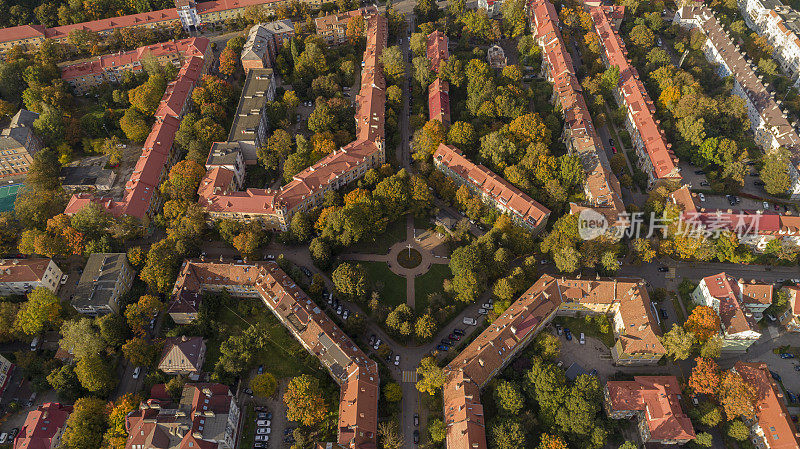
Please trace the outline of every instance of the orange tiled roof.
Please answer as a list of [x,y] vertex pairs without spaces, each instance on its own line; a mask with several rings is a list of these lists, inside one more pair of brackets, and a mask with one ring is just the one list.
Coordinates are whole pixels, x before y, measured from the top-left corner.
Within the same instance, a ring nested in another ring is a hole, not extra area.
[[765,363],[750,363],[737,361],[733,369],[740,374],[745,382],[755,387],[756,391],[755,411],[759,426],[764,433],[764,437],[770,449],[800,449],[800,435],[790,417],[781,388],[772,378]]
[[448,41],[448,37],[438,29],[427,36],[427,56],[430,61],[430,66],[432,70],[438,72],[441,64],[449,58]]
[[31,259],[0,259],[0,283],[27,282],[40,282],[44,275],[48,266],[52,260],[48,258],[33,258]]

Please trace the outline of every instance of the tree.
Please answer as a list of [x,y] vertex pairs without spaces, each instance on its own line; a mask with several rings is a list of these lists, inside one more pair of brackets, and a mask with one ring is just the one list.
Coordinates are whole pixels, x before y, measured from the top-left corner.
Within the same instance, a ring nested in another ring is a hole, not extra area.
[[711,448],[713,445],[713,436],[706,432],[697,433],[693,443],[699,447],[704,448]]
[[17,316],[20,308],[20,304],[9,302],[0,302],[0,342],[7,342],[18,338],[18,330],[14,325]]
[[140,278],[147,283],[149,287],[160,292],[165,293],[170,290],[177,276],[178,255],[175,246],[175,242],[170,239],[164,239],[153,244],[148,252],[145,265],[140,274]]
[[436,330],[436,322],[430,314],[425,314],[418,318],[415,324],[415,333],[417,337],[422,340],[427,340],[433,337]]
[[710,401],[702,401],[693,412],[693,418],[697,419],[703,426],[711,428],[715,427],[723,420],[722,409],[714,403]]
[[638,449],[638,446],[634,443],[630,441],[626,441],[621,445],[620,445],[618,449]]
[[381,441],[383,449],[399,449],[403,446],[404,442],[402,435],[399,430],[396,421],[383,421],[378,426],[378,432],[381,437]]
[[128,414],[137,410],[141,402],[141,398],[137,395],[131,393],[127,393],[120,397],[114,402],[108,415],[108,428],[103,439],[107,441],[112,449],[124,449],[128,434],[125,423]]
[[230,45],[226,45],[225,49],[221,52],[219,59],[219,72],[224,75],[228,77],[232,76],[235,72],[237,67],[237,63],[239,59],[239,55],[237,53]]
[[540,443],[537,449],[568,449],[566,444],[559,436],[551,435],[545,433],[542,434]]
[[78,360],[76,367],[75,372],[82,386],[90,392],[102,396],[108,395],[117,384],[118,380],[111,364],[104,358],[99,355],[91,355]]
[[446,437],[446,428],[443,421],[437,418],[435,418],[428,421],[428,429],[430,436],[431,440],[435,443],[440,443],[444,441]]
[[131,105],[137,109],[142,113],[147,115],[151,115],[155,112],[166,89],[166,81],[163,75],[158,74],[149,76],[148,81],[137,87],[130,90],[128,94]]
[[465,152],[469,152],[474,150],[476,142],[476,136],[474,128],[470,123],[459,121],[457,121],[450,126],[447,133],[447,142]]
[[536,336],[533,344],[537,352],[545,359],[554,360],[560,355],[560,339],[551,333],[547,332],[541,332]]
[[519,413],[525,405],[523,396],[518,386],[511,382],[502,380],[497,383],[494,393],[495,401],[500,411],[508,415],[515,415]]
[[727,425],[726,433],[729,437],[738,441],[744,441],[748,439],[750,434],[750,430],[740,419],[736,419],[731,422]]
[[745,382],[741,375],[734,371],[730,370],[722,374],[719,386],[719,398],[728,420],[731,420],[743,416],[749,419],[754,416],[754,403],[756,396],[756,391],[753,385]]
[[324,419],[328,415],[327,405],[323,397],[317,380],[308,374],[304,374],[290,380],[283,398],[284,402],[287,407],[287,416],[289,420],[299,422],[306,426],[312,426]]
[[580,254],[574,247],[569,246],[558,249],[553,255],[553,259],[556,266],[559,271],[571,273],[575,271],[579,268]]
[[713,308],[701,305],[694,308],[686,321],[684,326],[686,330],[693,333],[699,342],[704,342],[714,335],[720,333],[720,321],[719,317]]
[[655,42],[655,37],[653,33],[646,25],[641,24],[633,27],[630,32],[629,36],[632,42],[639,48],[644,50],[649,49],[653,47]]
[[380,59],[384,72],[388,79],[396,82],[402,79],[405,73],[405,67],[402,52],[399,46],[391,46],[383,51],[381,54]]
[[348,263],[341,263],[334,271],[331,277],[335,287],[341,293],[353,299],[362,298],[367,294],[367,276],[365,271],[361,265],[355,265]]
[[96,324],[100,331],[100,335],[107,345],[113,348],[118,348],[124,343],[128,336],[128,329],[124,317],[117,314],[108,314],[101,317],[97,318]]
[[48,326],[58,322],[61,311],[61,305],[59,300],[51,291],[44,287],[37,287],[29,294],[26,302],[21,306],[16,318],[15,327],[27,335],[38,335]]
[[385,385],[383,390],[386,400],[390,402],[399,402],[402,398],[402,390],[399,384],[395,382],[390,382]]
[[432,396],[444,385],[445,379],[445,374],[443,369],[437,365],[436,360],[432,357],[426,357],[421,360],[420,364],[417,368],[418,380],[416,384],[417,391],[426,392]]
[[644,263],[649,263],[656,257],[656,253],[651,244],[650,240],[642,238],[633,240],[633,244],[634,250],[639,260]]
[[773,195],[779,195],[787,192],[791,183],[791,178],[787,169],[788,165],[788,156],[785,150],[781,149],[764,156],[764,164],[760,174],[761,179],[765,184],[764,188],[769,193]]
[[62,439],[65,446],[71,449],[95,449],[100,447],[103,441],[103,437],[108,425],[106,407],[106,402],[100,399],[87,397],[79,399],[74,404],[72,412],[67,419],[66,426]]
[[167,194],[174,199],[189,200],[194,199],[198,189],[201,180],[206,173],[205,167],[197,162],[189,159],[185,159],[177,163],[170,169],[167,181],[161,185],[161,191]]
[[120,128],[125,134],[128,139],[137,143],[143,143],[146,139],[150,131],[150,129],[141,112],[132,106],[125,113],[119,122]]
[[692,370],[689,380],[689,387],[697,394],[702,394],[715,395],[719,393],[721,377],[720,368],[714,360],[700,357],[695,358],[696,365]]
[[695,338],[693,333],[684,331],[684,328],[674,323],[673,326],[663,337],[660,337],[661,342],[664,347],[666,354],[670,356],[675,360],[686,360],[691,354],[691,350],[695,342]]
[[521,425],[518,421],[508,419],[495,423],[490,430],[490,437],[493,447],[500,449],[517,449],[526,446],[526,437]]
[[73,354],[77,360],[90,355],[101,354],[105,351],[106,345],[100,334],[94,326],[92,320],[88,318],[81,318],[76,320],[66,321],[61,325],[61,333],[62,337],[59,343],[60,348]]
[[57,391],[60,398],[65,401],[72,402],[79,397],[85,394],[72,365],[65,365],[51,371],[47,376],[47,381],[53,389]]
[[141,337],[134,337],[122,346],[122,350],[125,357],[127,359],[135,366],[152,366],[155,362],[156,357],[160,354],[160,345],[153,344]]
[[270,373],[264,373],[254,377],[250,382],[250,387],[253,391],[254,395],[264,398],[268,398],[274,395],[277,390],[277,381],[274,375]]
[[125,311],[125,315],[128,325],[132,331],[143,337],[146,333],[145,328],[156,314],[164,309],[164,305],[155,295],[144,295],[135,303],[128,305]]
[[41,109],[39,117],[33,123],[33,127],[37,134],[43,137],[46,143],[56,146],[63,141],[65,129],[64,120],[64,113],[60,110],[45,103]]
[[431,69],[431,64],[429,59],[425,56],[413,57],[412,63],[413,73],[413,78],[423,89],[430,84],[434,77],[434,73]]
[[721,355],[721,351],[723,340],[720,335],[713,335],[703,344],[700,350],[700,356],[706,358],[719,358]]
[[444,142],[446,135],[442,123],[437,120],[430,120],[425,124],[421,130],[414,133],[414,150],[413,157],[417,160],[425,161],[429,160],[440,144]]
[[359,39],[363,37],[365,33],[365,23],[363,18],[360,14],[355,16],[351,17],[347,24],[346,29],[346,35],[351,43],[356,43]]

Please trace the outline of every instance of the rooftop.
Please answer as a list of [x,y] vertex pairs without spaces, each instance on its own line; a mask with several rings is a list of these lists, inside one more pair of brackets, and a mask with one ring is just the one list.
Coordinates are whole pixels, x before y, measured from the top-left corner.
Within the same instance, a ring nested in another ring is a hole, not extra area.
[[126,253],[93,253],[89,257],[74,293],[71,303],[77,310],[90,306],[95,307],[107,306],[114,294],[120,276],[128,263]]
[[269,68],[254,68],[249,70],[236,111],[228,139],[229,142],[244,141],[255,141],[258,130],[259,124],[262,118],[262,112],[268,100],[267,97],[270,87],[274,82],[273,70]]
[[758,423],[764,433],[764,438],[769,445],[770,449],[797,449],[800,445],[800,435],[791,419],[787,408],[782,389],[772,378],[765,363],[749,363],[737,361],[734,366],[734,370],[741,375],[745,382],[755,387],[756,391],[755,411]]

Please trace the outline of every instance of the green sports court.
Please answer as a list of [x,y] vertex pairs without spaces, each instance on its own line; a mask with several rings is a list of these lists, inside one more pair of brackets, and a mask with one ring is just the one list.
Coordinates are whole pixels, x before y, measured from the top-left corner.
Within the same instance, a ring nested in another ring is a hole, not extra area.
[[14,203],[16,199],[18,191],[21,185],[22,184],[14,184],[0,187],[0,212],[10,211],[14,209]]

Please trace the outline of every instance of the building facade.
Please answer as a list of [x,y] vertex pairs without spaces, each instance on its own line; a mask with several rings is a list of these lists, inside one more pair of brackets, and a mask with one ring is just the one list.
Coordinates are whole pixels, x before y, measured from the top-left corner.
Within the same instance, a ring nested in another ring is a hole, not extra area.
[[550,211],[514,186],[482,165],[477,165],[468,160],[461,151],[452,146],[440,144],[433,156],[434,163],[437,169],[459,184],[465,185],[485,202],[490,204],[501,212],[510,216],[514,222],[531,232],[534,236],[539,234],[544,228],[550,215]]
[[4,259],[0,260],[0,295],[26,295],[36,288],[42,287],[56,293],[60,285],[60,281],[63,273],[52,259],[34,258],[32,259]]
[[756,390],[754,408],[755,416],[742,416],[743,420],[750,428],[750,440],[757,449],[791,449],[800,447],[800,435],[788,411],[783,389],[771,376],[766,363],[751,363],[736,361],[732,370],[739,374],[745,382]]
[[89,258],[70,302],[75,309],[80,313],[93,316],[120,312],[121,299],[130,289],[136,273],[128,261],[127,253],[93,253]]
[[319,17],[314,20],[317,35],[321,37],[326,44],[331,45],[336,45],[341,44],[347,41],[347,37],[346,33],[348,24],[351,19],[359,16],[363,18],[365,22],[370,17],[378,14],[376,6],[372,5],[359,8],[355,10],[327,15],[328,16]]
[[66,426],[66,422],[73,409],[72,406],[64,405],[57,403],[46,403],[39,406],[34,410],[28,413],[24,424],[15,438],[13,442],[13,449],[53,449],[61,447],[61,440]]
[[478,0],[478,8],[486,12],[487,16],[491,18],[499,14],[502,6],[503,0]]
[[15,365],[7,359],[0,354],[0,399],[2,399],[6,389],[11,379]]
[[785,291],[788,296],[788,306],[784,312],[779,316],[777,318],[780,323],[784,326],[787,331],[792,332],[800,332],[800,298],[797,297],[800,292],[800,287],[796,286],[781,287],[783,288],[781,290]]
[[636,376],[633,381],[608,381],[604,389],[604,407],[609,417],[613,419],[629,419],[635,417],[639,423],[637,427],[642,442],[670,445],[687,443],[695,438],[695,432],[690,419],[683,411],[680,403],[681,397],[681,391],[678,380],[675,376]]
[[26,174],[35,154],[43,148],[43,144],[33,131],[33,122],[38,118],[39,114],[22,109],[14,115],[8,127],[0,131],[0,177]]
[[184,375],[194,380],[198,379],[205,359],[206,351],[206,345],[203,337],[192,337],[182,336],[180,337],[169,337],[165,339],[164,346],[158,365],[158,369],[169,375]]
[[793,79],[796,86],[800,81],[800,36],[800,13],[785,5],[779,0],[738,0],[737,3],[742,16],[748,27],[760,35],[765,37],[774,50],[773,56],[779,64],[783,72]]

